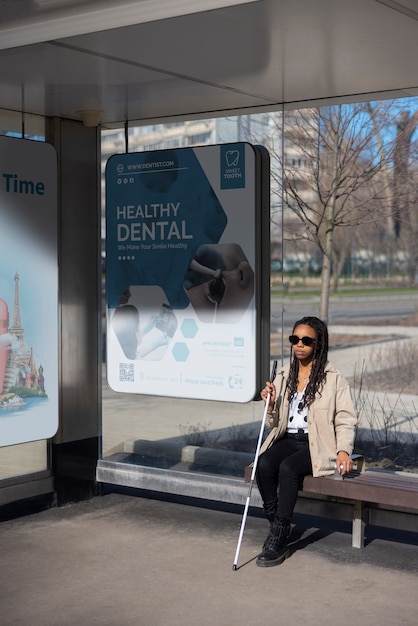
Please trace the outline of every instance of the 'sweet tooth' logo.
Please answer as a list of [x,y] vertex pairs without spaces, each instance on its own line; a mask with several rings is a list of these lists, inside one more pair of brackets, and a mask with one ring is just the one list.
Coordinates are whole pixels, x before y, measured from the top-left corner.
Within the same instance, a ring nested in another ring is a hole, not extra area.
[[237,167],[237,166],[239,162],[239,155],[240,157],[238,150],[234,150],[232,151],[227,151],[226,154],[226,160],[228,167]]
[[245,143],[237,143],[237,144],[221,146],[220,174],[221,184],[221,189],[234,189],[245,188]]

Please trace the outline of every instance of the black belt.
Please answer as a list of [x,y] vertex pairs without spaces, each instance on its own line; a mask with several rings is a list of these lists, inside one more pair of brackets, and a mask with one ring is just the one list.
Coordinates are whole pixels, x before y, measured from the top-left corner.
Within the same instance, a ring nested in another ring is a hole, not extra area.
[[294,439],[300,441],[308,441],[308,433],[304,432],[302,428],[298,433],[291,433],[287,432],[286,435],[287,438]]

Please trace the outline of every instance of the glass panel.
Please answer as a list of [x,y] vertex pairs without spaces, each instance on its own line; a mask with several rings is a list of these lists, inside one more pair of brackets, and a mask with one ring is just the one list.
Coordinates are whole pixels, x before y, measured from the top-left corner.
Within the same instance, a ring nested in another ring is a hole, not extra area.
[[44,439],[40,441],[27,443],[14,446],[4,447],[0,448],[0,481],[9,478],[35,473],[48,469],[47,458],[47,443]]
[[0,109],[0,134],[5,135],[12,135],[20,137],[22,136],[22,115],[17,112]]
[[[244,466],[252,461],[258,434],[259,424],[263,410],[259,401],[246,404],[231,403],[114,393],[104,380],[103,391],[103,457],[127,462],[201,473],[217,473],[243,477]],[[265,143],[268,135],[268,116],[259,116],[251,119],[252,131],[244,129],[238,117],[227,120],[198,120],[139,129],[129,129],[127,152],[207,145],[221,143],[247,140],[253,143]],[[121,129],[119,133],[113,129],[102,133],[103,159],[102,172],[108,156],[125,151],[125,130]],[[202,448],[206,451],[204,462],[200,453]],[[260,135],[254,140],[256,130]]]
[[[275,250],[275,267],[282,270],[286,287],[285,308],[288,313],[298,300],[304,303],[305,311],[328,321],[330,336],[329,358],[350,382],[360,419],[355,450],[366,455],[368,466],[418,472],[418,400],[416,383],[418,348],[418,286],[417,263],[418,208],[416,192],[418,99],[332,105],[283,113],[283,140],[277,151],[284,212],[283,245]],[[284,337],[292,330],[284,317]],[[279,293],[282,287],[279,274]]]
[[45,118],[41,116],[25,113],[24,116],[24,132],[25,138],[40,141],[45,141]]
[[[418,399],[416,382],[418,357],[418,203],[417,199],[418,143],[415,130],[418,119],[418,99],[330,105],[322,107],[180,123],[130,129],[128,152],[133,152],[179,145],[191,145],[195,137],[210,144],[243,141],[266,145],[271,155],[271,357],[285,364],[290,354],[287,338],[295,321],[308,313],[328,321],[330,337],[329,358],[350,382],[360,420],[355,452],[366,454],[368,466],[418,472]],[[258,401],[244,405],[115,393],[103,381],[103,459],[213,474],[242,475],[244,464],[253,458],[264,406]],[[218,456],[207,456],[217,463],[203,466],[193,461],[196,448],[226,451],[231,462],[222,467]],[[102,131],[107,155],[123,151],[124,131]],[[189,459],[185,446],[192,446]]]
[[0,109],[0,134],[41,141],[45,141],[45,118],[42,116]]

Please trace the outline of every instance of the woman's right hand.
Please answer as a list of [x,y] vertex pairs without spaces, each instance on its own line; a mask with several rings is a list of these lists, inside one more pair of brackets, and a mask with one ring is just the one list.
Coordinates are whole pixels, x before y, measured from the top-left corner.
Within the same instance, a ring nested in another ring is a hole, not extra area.
[[269,393],[270,395],[268,409],[267,408],[268,412],[272,412],[274,407],[274,403],[276,398],[276,390],[274,384],[269,381],[267,381],[260,395],[264,402],[265,403],[266,403]]

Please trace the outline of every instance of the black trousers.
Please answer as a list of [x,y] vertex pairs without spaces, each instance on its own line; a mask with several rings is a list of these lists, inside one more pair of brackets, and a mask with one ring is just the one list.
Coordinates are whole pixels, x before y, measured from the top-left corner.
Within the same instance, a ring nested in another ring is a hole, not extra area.
[[307,438],[303,440],[298,440],[285,435],[285,438],[277,440],[269,449],[259,456],[257,465],[256,480],[263,502],[266,514],[269,518],[277,511],[278,515],[286,517],[292,517],[298,494],[304,477],[312,473],[312,467]]

